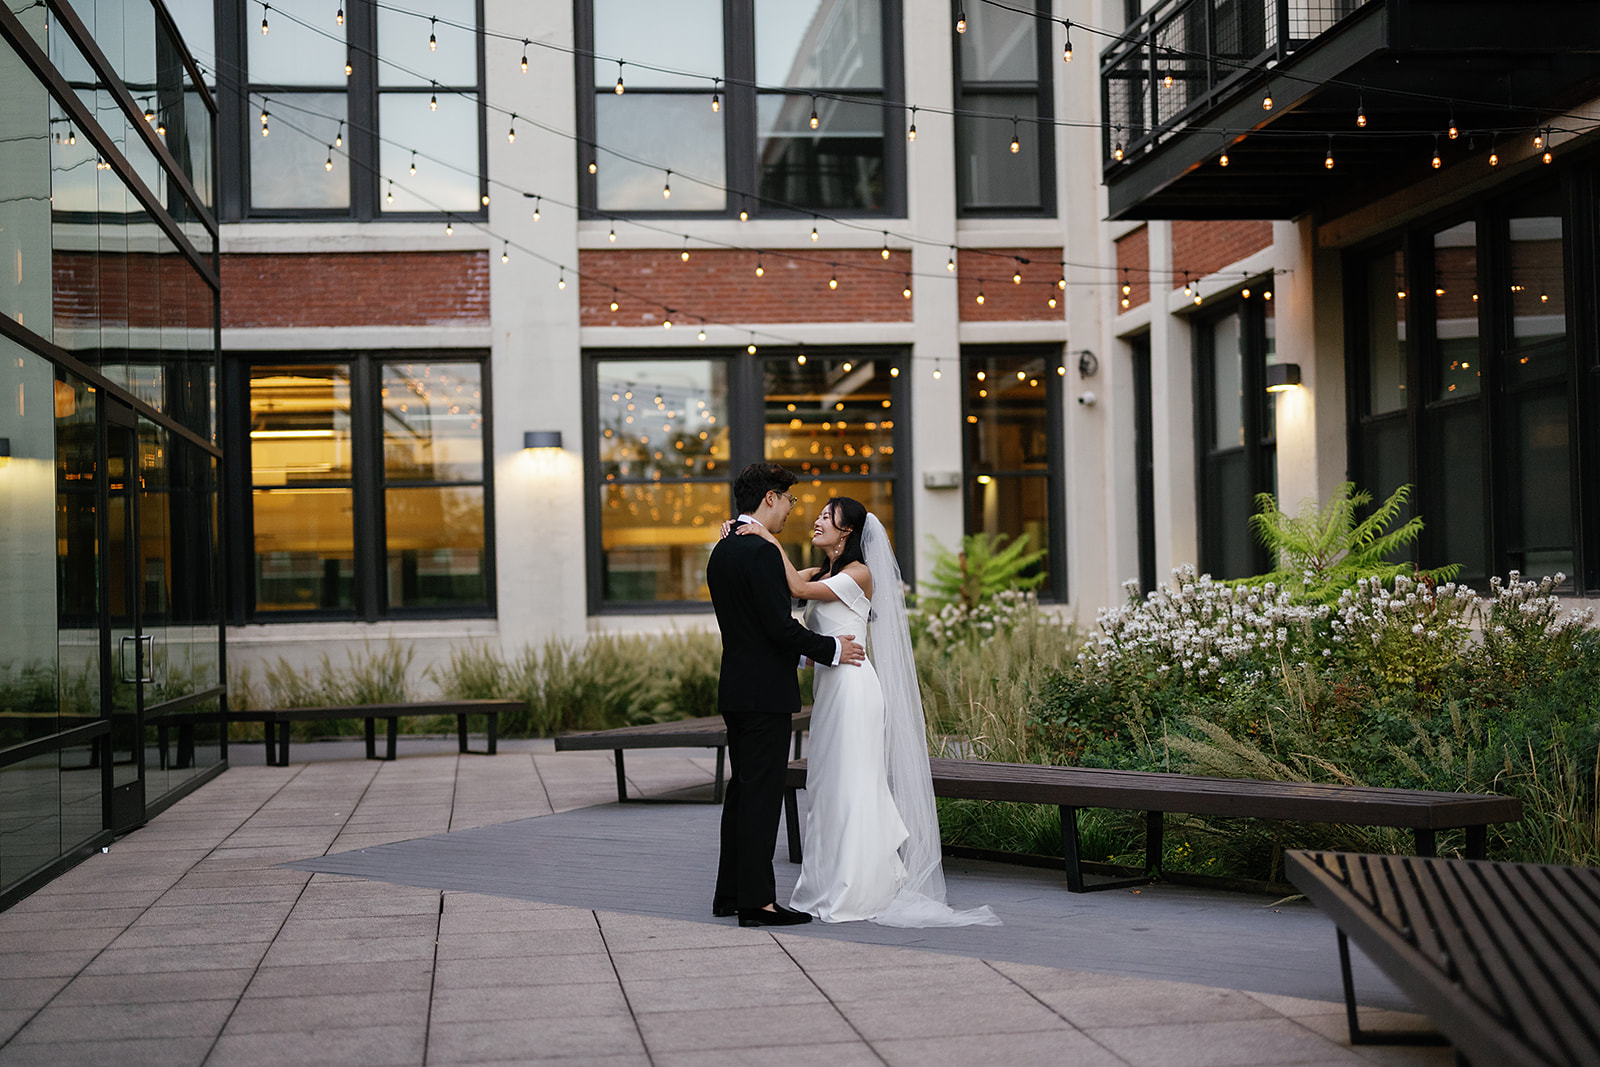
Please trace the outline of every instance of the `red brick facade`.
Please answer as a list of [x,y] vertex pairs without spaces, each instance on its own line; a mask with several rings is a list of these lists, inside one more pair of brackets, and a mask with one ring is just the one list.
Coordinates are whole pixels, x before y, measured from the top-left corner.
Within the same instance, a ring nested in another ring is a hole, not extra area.
[[489,322],[489,257],[487,251],[457,252],[317,253],[223,255],[221,264],[223,327],[417,326]]
[[1183,288],[1186,271],[1190,280],[1196,280],[1270,246],[1273,242],[1271,221],[1237,220],[1233,221],[1173,221],[1172,226],[1172,267],[1176,273],[1171,284],[1172,289]]
[[57,327],[110,325],[144,329],[160,327],[205,329],[212,325],[213,290],[176,251],[169,254],[137,253],[121,255],[78,252],[59,250],[52,257],[53,310]]
[[[959,314],[960,320],[970,322],[999,321],[1045,321],[1061,319],[1064,315],[1062,293],[1056,284],[1061,277],[1061,248],[997,248],[962,252],[957,255]],[[980,291],[985,299],[981,305],[977,301]],[[1021,273],[1021,283],[1013,281],[1017,273]],[[1019,264],[1017,256],[1029,262]]]
[[[903,296],[910,264],[910,253],[893,252],[886,262],[876,250],[803,250],[794,259],[780,253],[691,249],[689,261],[681,259],[681,250],[588,250],[580,252],[580,321],[582,326],[659,326],[668,307],[682,323],[693,325],[698,319],[723,323],[839,322],[910,322],[912,301]],[[838,288],[829,288],[829,278],[837,278]],[[615,312],[609,307],[614,297],[619,307]],[[763,275],[755,275],[759,260]]]
[[1146,304],[1150,298],[1149,251],[1149,226],[1142,226],[1116,240],[1116,260],[1119,271],[1116,281],[1116,298],[1119,311],[1125,311]]

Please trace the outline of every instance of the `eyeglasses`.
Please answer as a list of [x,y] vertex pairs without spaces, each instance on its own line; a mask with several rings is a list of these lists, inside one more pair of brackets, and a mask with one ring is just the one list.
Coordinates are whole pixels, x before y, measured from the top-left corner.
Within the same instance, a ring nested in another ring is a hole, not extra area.
[[791,510],[799,505],[798,499],[791,493],[784,492],[786,493],[779,494],[780,499],[785,499],[789,502]]

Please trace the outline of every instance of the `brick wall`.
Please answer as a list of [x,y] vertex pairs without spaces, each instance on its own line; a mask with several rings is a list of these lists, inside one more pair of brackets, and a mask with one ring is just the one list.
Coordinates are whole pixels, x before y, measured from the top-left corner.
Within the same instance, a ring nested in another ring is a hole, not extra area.
[[[957,259],[959,314],[961,321],[1044,321],[1061,319],[1064,314],[1061,291],[1056,284],[1061,275],[1062,252],[1060,248],[995,248],[981,252],[959,251]],[[980,290],[985,298],[982,304],[976,303]],[[1023,280],[1019,284],[1012,280],[1018,272]],[[925,284],[938,285],[930,278]],[[1029,262],[1018,263],[1016,256]]]
[[[1149,251],[1149,235],[1148,226],[1142,226],[1116,240],[1116,260],[1119,272],[1116,282],[1116,296],[1119,310],[1125,311],[1146,304],[1150,298]],[[1129,288],[1126,298],[1129,303],[1124,307],[1120,302],[1125,298],[1122,289],[1125,283]]]
[[487,251],[446,252],[261,254],[223,255],[221,266],[223,326],[232,327],[419,326],[445,324],[486,323],[489,318],[489,267]]
[[1231,220],[1227,221],[1176,221],[1172,223],[1172,268],[1178,272],[1172,280],[1172,289],[1182,288],[1185,283],[1183,271],[1193,280],[1222,268],[1272,245],[1272,222],[1253,220]]
[[[902,295],[911,261],[909,253],[894,251],[886,262],[877,250],[806,250],[794,253],[800,258],[735,250],[691,250],[688,262],[682,260],[680,250],[587,250],[580,252],[580,319],[582,326],[632,326],[659,325],[667,307],[685,324],[693,325],[697,319],[726,323],[841,322],[909,322],[912,302]],[[830,276],[838,279],[838,288],[829,288]],[[609,308],[614,296],[619,306],[615,313]],[[758,258],[765,274],[756,277]]]
[[64,327],[108,325],[141,328],[206,328],[211,325],[212,290],[179,254],[134,253],[121,255],[58,251],[52,257],[52,293],[55,324]]

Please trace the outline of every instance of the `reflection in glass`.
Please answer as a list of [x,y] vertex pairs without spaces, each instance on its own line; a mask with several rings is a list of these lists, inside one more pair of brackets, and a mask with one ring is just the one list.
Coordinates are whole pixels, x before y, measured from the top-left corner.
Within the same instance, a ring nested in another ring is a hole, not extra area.
[[[478,81],[476,32],[477,13],[475,0],[430,0],[425,13],[436,21],[387,4],[377,5],[379,84],[383,86],[412,86],[436,84],[442,86],[475,87]],[[324,3],[318,17],[326,18]],[[429,36],[434,38],[436,47],[430,47]]]
[[[758,157],[760,192],[762,197],[806,208],[877,210],[884,207],[883,110],[872,104],[819,99],[814,106],[809,96],[762,94],[758,99]],[[820,120],[816,131],[809,126],[813,105]]]
[[803,478],[843,475],[886,475],[894,472],[894,415],[891,397],[891,362],[887,359],[812,358],[803,366],[790,356],[764,359],[765,431],[765,458],[784,465]]
[[250,370],[250,422],[252,481],[257,487],[349,479],[351,475],[350,383],[348,364],[278,366],[257,364]]
[[258,130],[246,139],[250,156],[250,200],[252,207],[271,209],[302,208],[327,209],[349,207],[350,191],[347,155],[332,145],[347,114],[345,93],[294,93],[273,97],[272,106],[277,110],[271,136],[261,137]]
[[1211,393],[1213,408],[1211,449],[1242,447],[1245,443],[1243,383],[1243,337],[1240,311],[1235,311],[1212,323],[1211,368],[1212,372]]
[[660,601],[709,601],[709,593],[704,581],[705,563],[718,536],[720,523],[731,516],[731,495],[727,481],[693,483],[607,484],[601,495],[601,582],[603,599],[608,602]]
[[1030,14],[977,2],[966,13],[967,25],[965,33],[957,36],[962,78],[966,81],[1035,81],[1038,76],[1038,44],[1036,36],[1036,17]]
[[[1039,137],[1051,135],[1051,128],[1030,122],[1037,110],[1036,95],[966,92],[962,98],[962,112],[978,112],[958,116],[959,173],[964,208],[1035,208],[1041,205]],[[1015,154],[1009,149],[1014,135],[1020,147]],[[1013,125],[1012,116],[1022,120]]]
[[255,604],[258,611],[298,611],[322,609],[350,609],[353,605],[353,500],[351,490],[337,488],[308,489],[256,489],[252,494],[254,524]]
[[1049,437],[1046,381],[1054,372],[1053,363],[1041,355],[1013,356],[966,357],[962,362],[965,387],[965,461],[969,470],[989,473],[1049,470]]
[[1410,299],[1406,286],[1404,252],[1399,250],[1376,257],[1367,266],[1368,363],[1367,370],[1367,415],[1374,415],[1403,410],[1406,405],[1406,309]]
[[813,88],[880,88],[883,84],[882,55],[882,19],[878,0],[755,0],[756,78],[758,84]]
[[475,363],[387,364],[382,369],[383,453],[387,481],[474,481],[482,478],[484,448],[482,406],[482,366]]
[[[598,156],[597,193],[599,208],[610,211],[678,210],[706,211],[721,210],[727,202],[723,188],[725,146],[722,114],[710,111],[703,94],[657,94],[629,92],[620,97],[608,90],[596,95],[596,137],[601,145],[627,146],[627,154],[660,166],[645,166],[604,152]],[[681,179],[673,184],[671,199],[662,197],[664,181],[663,167],[670,167],[675,174],[692,175],[710,184]]]
[[386,572],[389,607],[414,607],[487,603],[485,564],[484,491],[481,486],[444,487],[390,488],[386,493],[387,547]]
[[1476,224],[1469,221],[1438,231],[1433,240],[1435,335],[1437,343],[1436,399],[1454,398],[1479,393],[1481,372],[1478,317],[1478,291],[1476,249]]
[[[724,62],[722,17],[724,8],[720,0],[673,0],[672,4],[650,0],[594,0],[594,50],[597,56],[625,59],[623,74],[628,94],[643,88],[674,87],[700,89],[699,106],[706,110],[707,79],[722,76]],[[594,64],[595,87],[612,93],[618,73],[616,65],[598,57]],[[690,77],[644,68],[644,64],[693,73],[704,77]],[[640,151],[636,154],[653,160],[658,157]]]
[[430,108],[430,94],[387,92],[379,97],[379,173],[386,179],[393,179],[393,204],[383,200],[379,205],[386,213],[450,211],[475,214],[481,207],[478,171],[479,147],[478,104],[476,94],[437,93],[437,111]]
[[1528,349],[1565,340],[1566,332],[1563,233],[1558,195],[1551,194],[1519,206],[1508,221],[1510,244],[1510,303],[1514,346],[1520,350],[1511,369],[1519,379],[1562,373],[1566,370],[1565,345],[1554,345],[1537,352]]
[[[46,93],[13,49],[0,49],[0,84],[5,86],[6,106],[0,109],[0,143],[5,145],[4,195],[0,197],[0,263],[10,269],[0,269],[0,313],[49,339],[51,335],[51,209],[53,153],[57,146],[39,130],[40,118],[55,110]],[[92,187],[94,168],[89,166],[87,175],[78,174],[73,181]],[[59,128],[52,122],[52,133]]]
[[597,364],[598,428],[600,468],[607,481],[663,478],[730,477],[726,366],[721,360],[617,360]]
[[0,768],[0,880],[0,884],[9,885],[20,880],[54,860],[61,854],[62,841],[59,754],[52,751]]
[[[1027,537],[1027,552],[1049,548],[1049,478],[1045,475],[997,475],[979,474],[969,482],[971,520],[968,532],[1004,536],[1008,544],[1021,537]],[[1048,556],[1027,570],[1024,576],[1048,572]]]
[[1514,492],[1522,505],[1514,510],[1515,528],[1511,564],[1521,570],[1525,578],[1537,579],[1560,572],[1571,578],[1575,573],[1572,520],[1571,449],[1567,395],[1564,390],[1544,390],[1515,397],[1511,412],[1516,463]]
[[[347,60],[347,49],[343,36],[350,23],[342,27],[335,24],[324,0],[273,0],[267,16],[269,33],[261,34],[258,20],[253,20],[247,31],[249,79],[253,85],[331,86],[345,84],[344,66]],[[251,16],[261,15],[261,8],[251,4]]]

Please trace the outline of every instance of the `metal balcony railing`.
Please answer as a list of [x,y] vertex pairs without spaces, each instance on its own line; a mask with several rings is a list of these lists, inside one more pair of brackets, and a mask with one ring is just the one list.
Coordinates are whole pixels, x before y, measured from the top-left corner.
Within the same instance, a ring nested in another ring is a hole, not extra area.
[[1367,0],[1169,0],[1144,13],[1102,57],[1103,160],[1108,168],[1116,165],[1119,145],[1123,161],[1134,159],[1154,140],[1212,106],[1241,83],[1257,79],[1268,62],[1280,61],[1360,8]]

